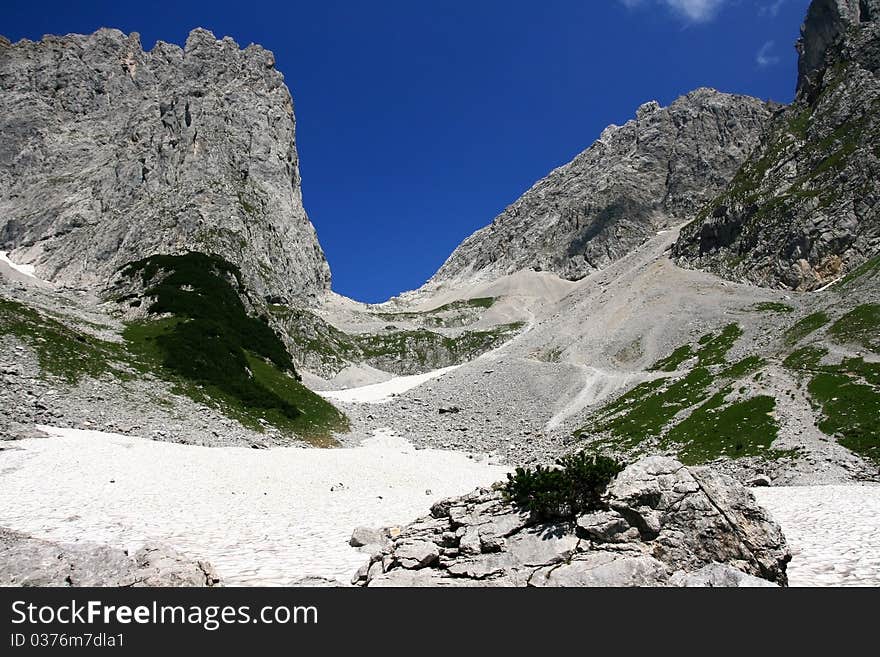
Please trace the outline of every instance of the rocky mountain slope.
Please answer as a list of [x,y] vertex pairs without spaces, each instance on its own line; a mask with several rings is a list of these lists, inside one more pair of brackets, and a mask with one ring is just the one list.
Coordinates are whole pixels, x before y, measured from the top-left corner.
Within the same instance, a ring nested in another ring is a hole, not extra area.
[[[526,327],[502,347],[384,405],[345,406],[356,426],[368,421],[394,427],[421,445],[481,450],[511,463],[534,462],[579,448],[618,454],[630,459],[661,452],[690,464],[710,463],[748,482],[763,474],[779,484],[878,479],[880,395],[878,385],[880,314],[880,245],[876,239],[877,149],[875,90],[876,21],[873,4],[814,1],[802,31],[798,97],[792,107],[773,109],[766,135],[755,134],[756,155],[727,171],[732,182],[719,198],[708,194],[677,216],[697,219],[680,230],[642,221],[646,215],[633,211],[618,218],[639,231],[612,230],[592,236],[608,244],[605,261],[575,282],[567,282],[551,272],[526,272],[529,267],[547,268],[567,277],[573,261],[566,242],[547,242],[546,235],[563,235],[561,215],[546,210],[556,205],[574,207],[598,186],[617,180],[634,190],[640,180],[655,201],[655,216],[666,220],[667,183],[633,168],[633,162],[650,162],[634,136],[628,155],[581,180],[574,173],[607,152],[606,136],[571,164],[556,171],[517,201],[494,225],[466,239],[428,286],[394,300],[392,306],[482,296],[516,278],[517,290],[499,291],[494,303]],[[742,207],[727,199],[750,179],[759,191],[741,234],[724,222]],[[675,114],[649,105],[621,132],[638,134],[650,120]],[[796,250],[808,246],[825,262],[791,259],[777,250],[783,241]],[[692,250],[720,235],[731,237],[732,244],[692,257]],[[706,101],[720,95],[702,90],[693,95]],[[557,279],[559,294],[549,293],[548,277]],[[686,96],[677,112],[694,106]],[[716,276],[716,271],[736,279],[734,284]],[[775,291],[755,284],[796,289]],[[811,224],[809,240],[799,231]]]
[[[707,207],[756,145],[765,149],[775,133],[762,136],[763,125],[789,113],[752,99],[701,89],[664,108],[648,102],[626,126],[606,130],[599,142],[528,192],[493,225],[466,240],[427,287],[384,304],[366,305],[330,294],[308,309],[297,299],[255,295],[254,263],[208,255],[150,256],[115,273],[112,302],[47,287],[28,276],[5,289],[0,316],[4,345],[17,355],[4,371],[3,416],[18,423],[13,435],[36,423],[87,426],[97,418],[101,429],[207,444],[285,445],[298,436],[319,445],[354,440],[389,426],[420,446],[485,452],[506,463],[539,462],[577,447],[611,451],[630,459],[660,452],[692,465],[709,462],[747,482],[761,473],[782,484],[877,479],[877,388],[878,266],[874,258],[825,290],[809,293],[770,290],[748,283],[730,283],[709,272],[675,265],[698,222],[679,233],[676,225]],[[823,79],[822,68],[806,64],[823,42],[835,62],[865,61],[862,48],[835,50],[835,22],[823,28],[825,0],[815,0],[804,31],[800,98]],[[335,397],[344,415],[308,391],[345,388],[443,368],[444,375],[380,404],[353,402],[356,396]],[[824,112],[802,116],[803,134],[822,129]],[[874,34],[871,20],[851,27],[851,37]],[[821,177],[829,168],[820,161],[804,161],[805,170]],[[198,51],[207,34],[196,31],[188,48]],[[180,355],[203,359],[193,368]],[[154,400],[142,402],[151,387]]]
[[880,249],[880,146],[880,3],[876,0],[816,0],[811,4],[798,45],[800,53],[797,95],[793,104],[775,113],[765,138],[725,189],[700,211],[695,221],[684,229],[674,249],[678,264],[706,269],[732,279],[769,286],[803,290],[817,289],[859,266]]
[[37,276],[60,285],[101,291],[124,264],[160,253],[195,251],[219,254],[240,268],[249,289],[263,297],[309,303],[329,289],[330,271],[302,204],[292,99],[270,52],[254,44],[242,50],[230,37],[218,41],[208,30],[194,29],[183,47],[161,42],[145,53],[138,35],[105,28],[90,35],[48,36],[38,42],[0,40],[0,249],[10,251],[14,262],[36,265]]
[[754,98],[726,94],[710,89],[699,89],[662,108],[655,101],[643,104],[634,118],[622,126],[609,126],[595,143],[569,163],[557,169],[536,184],[487,226],[465,239],[427,285],[428,289],[468,280],[493,278],[527,268],[552,272],[573,281],[622,257],[664,227],[684,221],[725,186],[758,142],[773,107]]

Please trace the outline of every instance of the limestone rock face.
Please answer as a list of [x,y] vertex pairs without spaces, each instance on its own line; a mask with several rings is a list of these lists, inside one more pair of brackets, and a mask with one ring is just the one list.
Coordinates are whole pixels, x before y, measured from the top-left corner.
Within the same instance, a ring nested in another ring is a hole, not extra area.
[[800,57],[798,91],[794,104],[775,114],[764,139],[723,192],[699,211],[694,222],[683,229],[673,251],[679,265],[705,269],[731,279],[762,285],[808,291],[822,287],[863,263],[880,250],[880,76],[880,0],[813,0],[799,42]]
[[439,502],[432,507],[431,515],[410,525],[356,573],[353,582],[371,586],[749,586],[786,585],[786,567],[791,556],[780,528],[755,501],[751,493],[731,478],[707,468],[689,468],[668,457],[647,457],[625,468],[610,484],[603,498],[605,509],[586,514],[571,523],[541,523],[504,500],[500,491],[482,489],[468,495]]
[[428,288],[460,280],[491,279],[526,268],[551,271],[573,281],[629,253],[661,228],[685,220],[723,188],[756,145],[771,114],[771,106],[754,98],[726,94],[703,88],[682,97],[664,109],[653,101],[639,107],[636,118],[621,126],[609,126],[592,146],[542,179],[487,226],[464,240],[428,284]]
[[805,91],[817,82],[815,76],[825,68],[826,58],[829,52],[845,34],[850,26],[864,22],[876,21],[880,12],[880,0],[817,0],[811,3],[804,23],[801,29],[801,37],[797,44],[799,55],[797,88],[799,92]]
[[48,36],[38,42],[23,40],[14,44],[0,36],[0,244],[16,262],[36,265],[37,275],[62,285],[102,290],[120,265],[157,253],[179,253],[191,250],[216,253],[241,267],[249,288],[264,296],[308,300],[329,289],[329,269],[302,203],[292,100],[271,52],[253,44],[242,50],[230,37],[218,41],[208,30],[193,30],[184,48],[161,42],[145,53],[138,35],[104,28],[90,35]]
[[109,586],[113,587],[136,586],[213,586],[220,581],[211,564],[203,561],[194,561],[166,546],[146,545],[132,556],[118,548],[90,543],[58,544],[0,528],[0,586]]

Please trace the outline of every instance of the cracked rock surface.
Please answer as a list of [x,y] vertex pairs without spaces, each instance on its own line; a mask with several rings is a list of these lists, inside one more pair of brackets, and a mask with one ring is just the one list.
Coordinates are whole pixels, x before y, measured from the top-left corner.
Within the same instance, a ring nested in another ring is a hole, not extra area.
[[266,297],[310,302],[330,288],[330,270],[302,202],[292,99],[270,51],[254,44],[242,49],[229,37],[219,40],[207,30],[193,29],[183,47],[161,42],[144,52],[138,35],[103,28],[90,35],[47,36],[39,41],[22,40],[14,44],[0,36],[0,250],[11,251],[17,263],[35,265],[37,277],[62,285],[99,291],[107,285],[120,265],[159,253],[215,252],[241,268],[249,288]]
[[603,498],[605,509],[580,516],[575,522],[542,523],[505,501],[500,490],[480,489],[470,494],[436,503],[429,515],[402,529],[399,535],[372,549],[370,561],[355,574],[354,582],[365,586],[762,586],[787,584],[786,567],[791,556],[782,532],[749,491],[729,477],[704,467],[687,467],[668,457],[652,456],[628,466],[610,484]]
[[101,586],[118,587],[191,586],[200,587],[216,585],[220,580],[210,563],[192,560],[172,548],[161,545],[145,545],[132,555],[121,549],[99,544],[87,543],[65,544],[46,541],[0,527],[0,586]]

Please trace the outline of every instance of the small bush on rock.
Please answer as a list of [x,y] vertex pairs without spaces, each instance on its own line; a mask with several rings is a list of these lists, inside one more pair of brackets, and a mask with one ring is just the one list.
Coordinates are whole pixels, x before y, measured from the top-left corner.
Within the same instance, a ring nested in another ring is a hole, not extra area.
[[624,464],[612,458],[598,455],[594,456],[581,452],[565,456],[556,460],[556,467],[517,468],[515,474],[508,474],[508,480],[504,486],[504,495],[507,500],[530,511],[540,520],[572,519],[581,514],[603,508],[601,497],[612,479],[624,468]]

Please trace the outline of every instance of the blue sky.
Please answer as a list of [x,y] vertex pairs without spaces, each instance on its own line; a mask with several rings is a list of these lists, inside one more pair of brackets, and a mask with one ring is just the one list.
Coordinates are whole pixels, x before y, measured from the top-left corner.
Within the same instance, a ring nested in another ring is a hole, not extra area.
[[243,2],[223,0],[155,3],[4,0],[0,13],[0,33],[13,40],[51,33],[90,32],[102,25],[140,33],[146,49],[158,39],[182,44],[191,27],[204,26],[219,36],[231,35],[242,47],[254,41],[272,50],[294,96],[305,204],[330,262],[336,292],[373,303],[424,283],[463,238],[483,226],[537,180],[591,144],[606,125],[628,121],[639,104],[654,98],[664,104],[701,85],[789,103],[794,93],[796,56],[793,46],[809,0],[419,0]]

